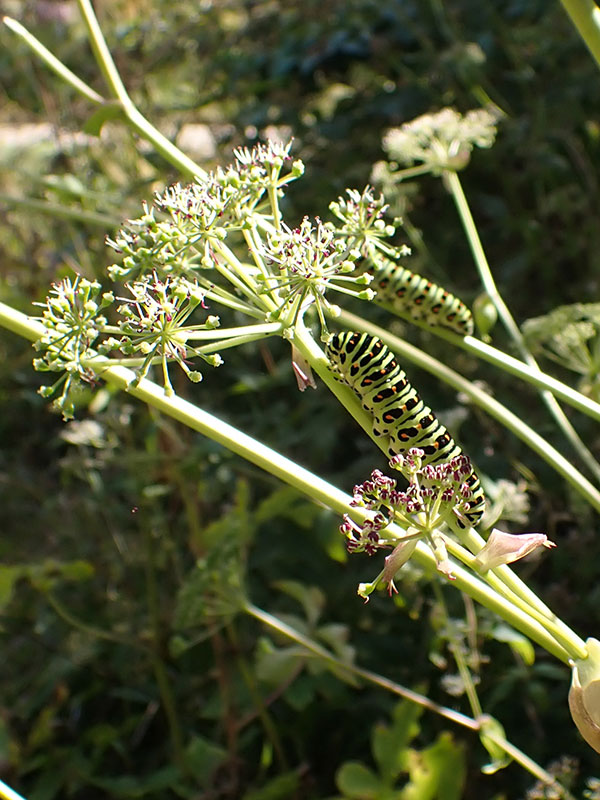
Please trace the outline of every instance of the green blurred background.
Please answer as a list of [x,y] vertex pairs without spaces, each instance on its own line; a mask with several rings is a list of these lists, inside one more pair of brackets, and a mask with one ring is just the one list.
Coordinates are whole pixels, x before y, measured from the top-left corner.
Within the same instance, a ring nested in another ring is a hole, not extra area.
[[[311,669],[248,616],[231,616],[224,627],[210,612],[196,562],[221,565],[234,582],[242,575],[252,601],[275,614],[305,617],[298,593],[320,607],[319,625],[336,624],[335,641],[353,646],[357,662],[468,714],[465,698],[452,692],[454,668],[431,582],[408,568],[396,602],[379,595],[363,606],[355,587],[379,568],[365,557],[346,558],[336,518],[205,439],[122,396],[95,386],[75,422],[65,425],[40,397],[29,344],[6,332],[0,334],[0,581],[2,656],[0,660],[0,775],[29,798],[194,797],[214,800],[341,797],[335,774],[346,761],[373,763],[371,729],[390,719],[396,700],[377,687],[351,687],[324,670]],[[519,323],[564,303],[596,301],[599,294],[600,74],[560,5],[536,0],[439,0],[261,1],[115,1],[98,5],[98,17],[125,84],[144,115],[206,169],[231,161],[233,148],[274,137],[294,138],[293,154],[306,162],[306,176],[290,188],[283,205],[286,221],[295,225],[304,215],[328,217],[328,204],[348,187],[363,189],[382,154],[381,137],[388,128],[449,105],[463,112],[490,102],[503,111],[496,146],[475,153],[463,181],[499,288]],[[34,58],[23,43],[4,28],[0,38],[0,299],[29,314],[53,282],[75,271],[106,282],[105,269],[115,258],[104,242],[125,218],[139,216],[142,201],[181,177],[118,123],[106,124],[100,138],[81,133],[93,109]],[[176,390],[348,491],[383,460],[323,388],[298,395],[286,343],[270,342],[227,353],[227,363],[197,387],[181,380]],[[458,437],[487,477],[526,483],[531,507],[525,530],[545,531],[559,550],[517,569],[564,619],[584,636],[600,636],[597,520],[541,460],[479,411],[465,406],[433,376],[410,373],[431,406],[463,421]],[[484,710],[499,717],[510,739],[545,767],[560,759],[578,794],[598,763],[571,724],[566,703],[568,671],[543,653],[529,666],[494,635],[494,618],[482,611],[477,641],[483,661],[478,688]],[[423,238],[412,265],[472,303],[479,290],[476,272],[450,198],[438,180],[407,184],[395,203]],[[66,2],[4,0],[2,11],[20,20],[79,76],[104,91],[76,5]],[[423,749],[445,730],[465,749],[465,798],[524,798],[534,779],[515,765],[489,778],[480,773],[487,756],[475,736],[426,713],[415,746]],[[557,446],[564,446],[536,395],[432,337],[404,326],[401,333],[474,380],[488,381],[495,395]],[[460,630],[465,607],[457,592],[447,592],[446,603]],[[586,443],[598,453],[598,430],[587,420],[575,420]],[[52,212],[50,205],[80,213],[74,220]],[[574,386],[574,374],[545,365]],[[185,752],[189,771],[182,770],[176,753]],[[511,348],[500,331],[494,344]]]

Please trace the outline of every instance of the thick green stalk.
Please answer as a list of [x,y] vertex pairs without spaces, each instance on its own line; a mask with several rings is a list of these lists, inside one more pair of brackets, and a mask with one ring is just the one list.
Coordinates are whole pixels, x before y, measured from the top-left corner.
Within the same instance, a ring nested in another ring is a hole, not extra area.
[[[95,368],[98,377],[172,418],[199,432],[287,483],[309,497],[342,515],[347,514],[362,522],[367,516],[364,511],[350,506],[350,497],[335,487],[239,430],[177,396],[167,396],[161,386],[143,378],[136,386],[136,375],[123,367],[111,367],[110,359],[98,358]],[[482,580],[457,564],[454,568],[455,580],[451,583],[497,614],[565,663],[570,659],[586,657],[587,652],[581,639],[574,632],[567,651],[551,633],[525,612],[509,603],[495,592]],[[0,302],[0,325],[30,340],[37,340],[45,331],[44,325]],[[312,362],[312,353],[320,354],[316,364],[317,372],[321,373],[325,358],[308,332],[300,328],[294,344]],[[434,556],[426,545],[419,542],[413,556],[420,565],[433,573],[436,568]],[[390,535],[400,539],[405,532],[393,524],[389,529]],[[329,370],[329,381],[334,382]]]

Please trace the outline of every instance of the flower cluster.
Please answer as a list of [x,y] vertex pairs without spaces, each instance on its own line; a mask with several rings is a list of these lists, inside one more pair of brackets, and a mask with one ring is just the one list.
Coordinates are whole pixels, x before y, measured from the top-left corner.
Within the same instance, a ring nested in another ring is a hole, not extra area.
[[383,147],[390,158],[404,165],[421,164],[436,175],[447,169],[458,170],[466,166],[474,146],[488,148],[493,145],[496,133],[497,116],[485,109],[471,110],[464,116],[450,108],[446,108],[437,113],[423,115],[397,128],[390,130],[383,139]]
[[[108,244],[121,255],[121,262],[108,267],[109,278],[125,287],[115,322],[98,313],[115,298],[109,293],[102,295],[100,285],[77,278],[73,285],[68,280],[54,287],[42,316],[48,330],[37,346],[46,351],[36,368],[66,372],[65,392],[58,402],[65,413],[72,414],[72,401],[65,400],[77,383],[92,379],[97,370],[113,363],[134,369],[139,382],[155,365],[162,371],[165,393],[173,394],[168,365],[175,361],[192,382],[203,377],[189,362],[198,356],[215,367],[221,363],[216,340],[227,340],[221,347],[232,347],[274,334],[294,339],[292,329],[309,308],[317,311],[323,339],[328,337],[326,318],[340,313],[326,296],[328,288],[360,299],[372,300],[375,294],[368,286],[373,276],[356,269],[356,263],[368,252],[387,247],[382,241],[394,233],[394,227],[384,222],[384,197],[376,198],[368,187],[362,193],[351,191],[333,206],[341,227],[306,218],[295,228],[283,223],[278,202],[286,185],[303,174],[303,164],[290,158],[291,144],[269,143],[235,151],[235,163],[202,176],[188,186],[176,184],[155,196],[152,208],[144,204],[141,216],[127,221]],[[236,316],[233,327],[220,327],[220,316],[199,313],[208,310],[207,302]],[[301,365],[296,357],[294,365],[301,388],[311,385],[310,364]],[[48,397],[59,385],[42,389]],[[239,316],[245,316],[249,323],[240,325]]]
[[35,303],[43,308],[42,319],[47,332],[34,343],[34,348],[45,354],[40,358],[34,359],[34,368],[39,371],[62,372],[62,376],[51,386],[45,386],[40,389],[42,396],[49,397],[62,386],[62,393],[54,402],[55,407],[61,410],[66,420],[73,416],[73,403],[70,395],[73,385],[82,381],[93,382],[94,372],[85,361],[97,353],[91,348],[106,323],[106,319],[102,313],[114,300],[112,293],[101,293],[101,284],[77,276],[73,282],[68,278],[52,285],[45,304]]
[[[321,304],[331,313],[336,311],[325,298],[325,292],[328,286],[346,293],[350,291],[330,283],[332,277],[343,280],[343,276],[354,271],[356,261],[360,255],[358,251],[349,249],[345,241],[335,236],[331,228],[317,219],[315,225],[305,217],[298,228],[290,229],[284,224],[279,231],[268,234],[263,252],[264,260],[274,277],[264,277],[265,291],[276,287],[280,303],[276,313],[270,314],[272,318],[279,317],[284,309],[289,310],[292,323],[307,302],[316,304],[323,325],[325,325]],[[362,290],[370,298],[375,294],[370,290]],[[275,267],[280,275],[273,275]]]
[[346,189],[348,198],[340,197],[335,201],[331,202],[329,207],[332,213],[343,223],[336,228],[336,234],[345,237],[364,256],[368,256],[378,250],[393,258],[397,258],[408,254],[409,250],[405,247],[399,248],[393,247],[387,240],[393,236],[400,221],[395,219],[393,224],[385,222],[385,214],[388,208],[383,196],[375,197],[371,187],[367,186],[361,193],[353,189]]
[[[444,522],[464,512],[465,501],[470,497],[470,490],[464,479],[471,471],[470,460],[462,454],[446,462],[435,465],[423,464],[424,450],[412,447],[405,455],[394,455],[390,461],[391,467],[400,471],[409,483],[405,490],[399,490],[395,480],[375,469],[367,481],[354,487],[351,505],[374,512],[369,519],[359,524],[346,515],[340,529],[346,538],[348,552],[365,552],[370,555],[382,548],[394,547],[393,552],[386,559],[381,579],[388,586],[390,593],[396,590],[392,579],[398,570],[411,556],[419,540],[423,540],[431,549],[435,558],[438,571],[452,579],[452,564],[448,557],[445,541],[441,531]],[[393,521],[406,530],[406,535],[400,539],[387,535],[385,529]],[[362,594],[366,597],[377,583],[363,585]]]
[[394,455],[390,461],[391,467],[400,471],[408,481],[406,490],[398,490],[396,481],[377,470],[373,471],[368,481],[354,487],[352,505],[374,512],[375,516],[361,527],[346,517],[341,531],[348,537],[348,549],[352,551],[363,550],[371,554],[381,546],[389,546],[390,540],[381,537],[379,532],[393,520],[406,527],[415,527],[425,534],[439,527],[444,520],[451,519],[453,515],[461,516],[468,508],[464,505],[472,493],[464,479],[472,471],[469,459],[462,454],[446,462],[434,465],[422,464],[424,453],[420,448],[411,448],[405,455]]
[[[367,599],[380,581],[387,585],[390,594],[395,593],[394,576],[411,557],[419,541],[423,541],[432,551],[438,571],[449,579],[454,579],[453,562],[448,558],[447,546],[448,540],[442,530],[443,524],[462,516],[471,491],[465,479],[472,471],[470,460],[462,454],[446,462],[434,465],[422,464],[424,453],[420,448],[412,448],[406,454],[393,456],[389,466],[401,471],[409,486],[404,490],[398,490],[395,480],[385,475],[379,470],[374,470],[368,480],[354,487],[351,506],[368,510],[372,514],[360,524],[345,514],[340,530],[346,539],[348,552],[364,552],[371,556],[381,549],[393,548],[392,553],[385,558],[384,568],[375,581],[359,585],[359,594]],[[510,534],[494,529],[485,545],[469,563],[480,574],[524,557],[539,547],[551,548],[555,546],[543,533]],[[405,534],[399,538],[386,530],[393,521],[405,529]]]
[[399,454],[390,458],[390,466],[405,475],[410,482],[409,491],[416,496],[415,507],[408,513],[425,512],[431,520],[438,515],[443,519],[450,519],[454,516],[461,518],[470,509],[467,501],[471,498],[472,490],[466,479],[473,473],[470,459],[462,453],[449,461],[436,464],[422,464],[424,453],[420,448],[412,448],[406,455]]
[[[250,150],[243,148],[235,151],[235,163],[226,168],[218,168],[186,186],[177,183],[155,196],[153,209],[144,208],[144,214],[138,219],[128,221],[113,239],[107,238],[107,244],[123,257],[122,264],[113,264],[108,271],[112,279],[131,278],[150,269],[156,269],[160,276],[171,274],[189,275],[190,270],[212,268],[218,243],[224,241],[229,233],[253,225],[252,215],[265,193],[276,192],[286,184],[302,175],[304,168],[301,161],[292,161],[289,153],[291,142],[286,145],[270,142]],[[158,221],[155,217],[155,209],[167,217]],[[290,172],[282,175],[283,166],[290,165]]]
[[[113,292],[101,293],[101,284],[78,277],[72,282],[69,278],[53,285],[43,308],[42,319],[47,331],[33,346],[44,355],[34,360],[34,367],[39,371],[50,371],[64,373],[53,385],[41,387],[40,392],[44,397],[52,397],[62,386],[62,394],[53,402],[67,420],[73,416],[75,395],[82,382],[93,382],[98,371],[114,363],[125,363],[136,371],[138,381],[146,375],[151,364],[161,364],[165,393],[173,394],[167,365],[174,360],[194,383],[202,379],[201,372],[190,370],[186,362],[190,356],[199,357],[214,367],[223,362],[218,354],[209,355],[193,345],[193,340],[219,327],[219,319],[215,316],[205,316],[203,323],[190,325],[189,318],[197,308],[205,309],[204,294],[196,284],[182,278],[171,278],[161,281],[155,272],[127,286],[132,298],[120,298],[123,302],[115,311],[122,319],[113,326],[101,312],[114,302]],[[127,357],[126,362],[103,358],[115,351]]]
[[219,366],[222,362],[220,356],[207,357],[198,349],[190,345],[190,341],[198,331],[216,329],[219,325],[218,317],[208,316],[203,324],[185,325],[189,317],[199,306],[205,310],[204,295],[197,285],[183,279],[167,279],[162,282],[155,273],[127,286],[132,295],[132,299],[120,297],[124,302],[117,310],[124,319],[118,324],[123,336],[118,340],[111,338],[105,341],[100,352],[107,352],[114,348],[129,356],[139,354],[144,358],[137,372],[139,382],[145,376],[152,363],[161,363],[166,394],[173,394],[168,373],[168,362],[176,361],[192,382],[198,382],[203,378],[200,372],[190,370],[185,361],[190,355],[199,356],[213,366]]

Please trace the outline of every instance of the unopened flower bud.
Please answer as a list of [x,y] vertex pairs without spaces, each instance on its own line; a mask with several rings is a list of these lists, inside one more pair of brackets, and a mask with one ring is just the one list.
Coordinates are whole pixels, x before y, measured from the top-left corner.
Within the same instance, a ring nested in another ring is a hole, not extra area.
[[556,547],[555,543],[549,540],[545,534],[538,533],[510,534],[493,528],[486,544],[478,554],[474,562],[474,568],[483,573],[498,566],[516,561],[541,546],[549,548]]
[[585,740],[595,751],[600,753],[600,641],[591,638],[586,641],[588,653],[587,658],[572,662],[572,681],[568,699],[571,715],[580,733]]
[[[398,571],[411,557],[417,545],[418,538],[412,538],[405,541],[401,541],[394,549],[390,555],[385,558],[385,564],[382,577],[384,581],[388,584],[388,590],[390,595],[397,591],[395,587],[393,579]],[[413,532],[417,532],[415,528]]]

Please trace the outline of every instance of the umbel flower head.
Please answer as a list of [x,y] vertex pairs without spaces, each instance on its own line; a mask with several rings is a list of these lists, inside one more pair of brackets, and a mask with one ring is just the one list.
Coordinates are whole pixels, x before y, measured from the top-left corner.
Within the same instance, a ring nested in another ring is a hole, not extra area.
[[333,214],[341,223],[335,227],[336,236],[342,236],[364,256],[370,256],[376,251],[380,251],[393,258],[399,258],[409,254],[410,250],[405,246],[399,248],[391,245],[387,240],[394,236],[397,225],[402,221],[396,218],[392,224],[386,221],[385,217],[388,207],[382,194],[376,196],[372,188],[368,186],[361,192],[354,189],[346,189],[347,198],[340,196],[337,201],[331,202],[329,207]]
[[46,328],[46,333],[34,343],[34,349],[44,353],[43,357],[34,359],[34,368],[39,371],[59,372],[64,374],[51,386],[42,386],[39,393],[48,398],[62,386],[61,394],[54,402],[54,406],[62,412],[65,419],[73,417],[72,389],[82,381],[93,382],[94,372],[85,361],[96,354],[93,345],[107,320],[101,312],[113,302],[114,298],[111,292],[101,293],[101,284],[77,276],[73,282],[68,278],[52,285],[45,303],[35,303],[44,309],[41,318]]
[[[125,224],[114,239],[107,239],[107,244],[123,256],[122,263],[109,266],[109,275],[113,280],[133,277],[149,269],[156,269],[160,277],[166,274],[190,275],[191,271],[213,268],[222,243],[232,233],[251,228],[256,224],[253,214],[260,211],[264,198],[271,192],[278,196],[285,185],[303,175],[304,168],[301,161],[292,161],[290,154],[291,142],[284,145],[271,141],[251,149],[243,148],[234,151],[235,162],[227,167],[220,167],[188,185],[175,184],[154,197],[154,209],[145,208],[142,216]],[[157,221],[157,211],[163,218]]]
[[470,154],[474,146],[488,148],[493,145],[496,133],[497,116],[486,109],[471,110],[463,116],[452,108],[446,108],[436,113],[423,115],[399,127],[389,130],[383,140],[383,147],[390,158],[402,165],[424,164],[436,175],[448,169],[455,170],[464,168],[469,160]]

